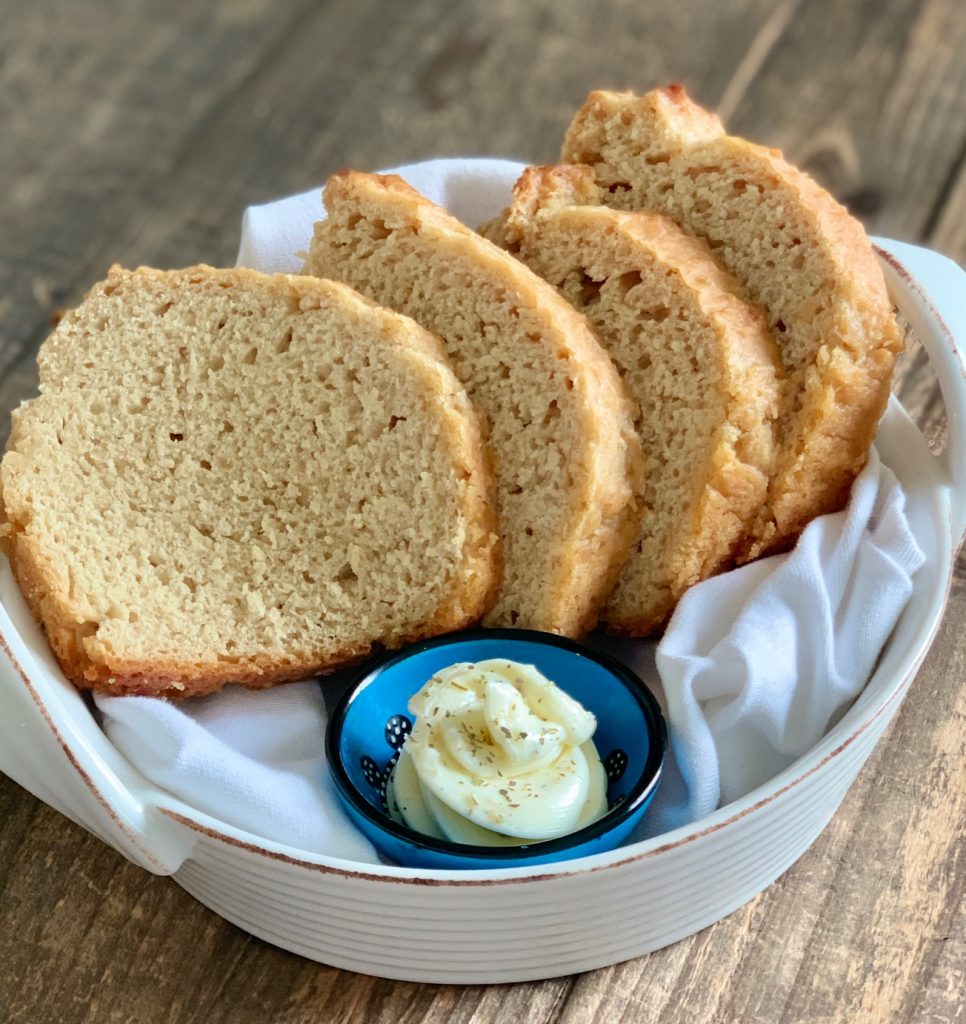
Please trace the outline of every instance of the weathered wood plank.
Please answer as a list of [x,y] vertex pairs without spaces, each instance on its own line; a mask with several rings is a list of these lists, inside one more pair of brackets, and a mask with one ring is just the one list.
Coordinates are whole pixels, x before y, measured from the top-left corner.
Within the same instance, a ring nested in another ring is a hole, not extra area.
[[865,221],[870,232],[916,242],[931,232],[950,191],[950,176],[962,164],[966,133],[966,65],[961,56],[966,44],[966,23],[945,0],[864,0],[832,7],[820,2],[802,4],[730,120],[733,130],[782,149],[791,160],[810,172]]
[[962,261],[966,255],[966,150],[961,155],[945,197],[945,204],[936,216],[934,229],[929,237],[930,244],[939,251],[954,259]]
[[966,893],[960,890],[957,899],[960,910],[955,914],[947,933],[940,933],[931,937],[935,947],[931,974],[923,983],[914,1003],[910,1001],[907,1019],[918,1024],[956,1024],[966,1019],[966,999],[962,996],[966,989],[966,914],[962,910]]

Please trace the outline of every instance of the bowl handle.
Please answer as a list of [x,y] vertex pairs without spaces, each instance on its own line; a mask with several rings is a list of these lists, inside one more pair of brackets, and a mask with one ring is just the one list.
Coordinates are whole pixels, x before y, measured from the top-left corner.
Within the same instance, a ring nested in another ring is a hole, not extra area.
[[966,274],[955,262],[934,251],[894,240],[874,238],[888,287],[894,298],[901,296],[903,312],[923,346],[937,374],[947,414],[948,437],[945,451],[939,458],[949,492],[949,515],[954,550],[962,545],[966,526],[966,367],[963,360],[966,347]]
[[[162,812],[157,802],[157,790],[123,760],[94,723],[82,698],[61,675],[36,624],[21,601],[19,609],[0,604],[0,771],[137,864],[159,875],[176,872],[197,842],[197,834]],[[13,587],[5,558],[0,555],[0,589]]]

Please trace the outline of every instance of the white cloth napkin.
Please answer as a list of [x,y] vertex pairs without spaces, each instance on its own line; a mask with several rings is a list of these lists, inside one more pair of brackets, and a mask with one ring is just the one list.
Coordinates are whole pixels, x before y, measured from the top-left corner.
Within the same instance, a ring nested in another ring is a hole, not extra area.
[[253,834],[293,846],[349,860],[378,862],[370,842],[350,823],[333,788],[323,754],[324,734],[327,717],[321,688],[314,680],[255,692],[232,686],[214,695],[179,704],[148,697],[94,697],[109,739],[149,780],[199,810]]
[[[693,587],[683,598],[661,642],[594,639],[644,676],[666,708],[671,742],[666,777],[636,839],[694,821],[764,783],[813,746],[859,694],[911,591],[911,577],[924,560],[907,523],[902,489],[874,451],[866,469],[856,482],[847,511],[818,519],[805,530],[794,552],[760,561]],[[337,802],[325,765],[323,742],[326,714],[322,693],[332,694],[339,685],[328,679],[254,693],[237,688],[178,705],[151,698],[95,698],[108,737],[148,779],[199,809],[261,837],[350,860],[377,862],[372,846],[350,825]],[[472,227],[499,212],[523,165],[504,160],[437,160],[394,171]],[[267,271],[298,271],[315,222],[323,214],[318,190],[249,209],[245,214],[238,264]],[[904,415],[891,407],[887,416]]]
[[[662,683],[672,757],[661,792],[643,821],[643,835],[657,834],[698,819],[767,782],[815,745],[858,696],[871,674],[879,654],[912,592],[912,577],[924,561],[905,514],[905,496],[898,482],[873,449],[867,466],[855,482],[847,510],[816,519],[804,530],[793,552],[767,558],[713,578],[690,589],[682,598],[656,651],[656,669]],[[618,654],[647,678],[654,652],[626,646]],[[886,416],[904,416],[902,409],[892,406]]]

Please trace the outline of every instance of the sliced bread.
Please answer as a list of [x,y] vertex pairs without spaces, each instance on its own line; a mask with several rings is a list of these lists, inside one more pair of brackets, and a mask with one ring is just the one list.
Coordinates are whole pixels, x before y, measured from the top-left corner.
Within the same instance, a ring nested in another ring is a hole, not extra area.
[[206,694],[233,680],[256,688],[309,675],[362,658],[378,644],[388,647],[474,623],[491,604],[498,578],[497,536],[479,423],[465,391],[449,368],[436,340],[411,320],[379,308],[339,283],[237,270],[126,271],[115,267],[61,323],[39,351],[40,395],[18,409],[1,473],[6,548],[16,577],[65,672],[78,686],[112,694]]
[[865,459],[888,394],[894,360],[903,343],[879,266],[864,229],[825,191],[772,150],[726,134],[718,118],[693,103],[679,85],[637,96],[628,93],[592,92],[565,134],[562,161],[592,166],[604,205],[623,210],[653,209],[669,216],[690,233],[707,240],[718,260],[764,308],[780,350],[787,377],[787,414],[782,426],[782,448],[755,541],[745,557],[789,546],[811,517],[841,508]]
[[629,398],[615,369],[582,316],[530,270],[417,193],[398,177],[349,172],[332,177],[324,190],[328,218],[317,224],[304,272],[345,281],[377,301],[411,316],[442,339],[458,376],[486,416],[494,461],[504,558],[504,581],[485,625],[529,627],[577,637],[591,627],[634,541],[639,457]]
[[686,587],[730,566],[765,497],[775,455],[774,428],[780,409],[781,373],[777,350],[761,311],[743,299],[739,284],[717,265],[706,243],[687,235],[663,214],[621,212],[595,205],[597,192],[592,169],[582,166],[530,167],[517,183],[510,209],[487,229],[492,237],[553,285],[586,316],[627,383],[636,404],[636,424],[645,457],[645,483],[637,543],[601,616],[613,631],[642,636],[663,625]]

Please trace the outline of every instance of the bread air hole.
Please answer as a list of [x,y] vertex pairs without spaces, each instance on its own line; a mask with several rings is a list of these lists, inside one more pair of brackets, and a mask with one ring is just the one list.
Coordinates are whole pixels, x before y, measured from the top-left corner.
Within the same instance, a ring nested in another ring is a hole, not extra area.
[[283,354],[289,351],[291,347],[293,336],[293,329],[289,328],[278,344],[277,349],[278,354]]
[[639,312],[638,317],[641,321],[660,323],[664,322],[669,317],[671,312],[668,306],[660,305],[643,309]]
[[698,166],[690,167],[685,169],[685,174],[693,180],[705,175],[717,175],[721,173],[721,168],[716,165],[707,165],[705,166]]
[[352,567],[349,563],[345,563],[339,571],[334,577],[337,582],[344,585],[358,582],[358,577]]
[[578,272],[580,273],[579,283],[578,306],[585,308],[593,305],[600,301],[600,292],[604,282],[595,280],[582,269]]
[[618,294],[622,300],[626,299],[628,292],[633,288],[642,283],[642,277],[640,271],[629,271],[620,275],[616,280],[616,287]]

